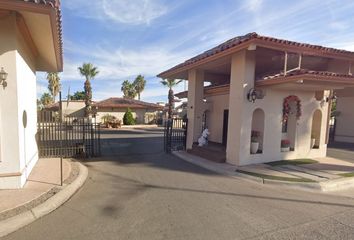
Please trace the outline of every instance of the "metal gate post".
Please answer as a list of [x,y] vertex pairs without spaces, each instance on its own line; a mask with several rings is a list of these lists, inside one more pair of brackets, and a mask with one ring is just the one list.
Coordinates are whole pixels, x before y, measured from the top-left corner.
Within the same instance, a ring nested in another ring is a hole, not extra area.
[[63,139],[62,132],[63,128],[62,119],[62,99],[61,90],[59,93],[59,109],[60,113],[59,120],[59,130],[60,148],[60,182],[61,184],[59,185],[63,186]]
[[186,125],[183,127],[185,127],[184,132],[184,149],[187,150],[187,141],[188,127],[188,119],[184,119],[186,120],[182,120],[186,123],[182,125]]

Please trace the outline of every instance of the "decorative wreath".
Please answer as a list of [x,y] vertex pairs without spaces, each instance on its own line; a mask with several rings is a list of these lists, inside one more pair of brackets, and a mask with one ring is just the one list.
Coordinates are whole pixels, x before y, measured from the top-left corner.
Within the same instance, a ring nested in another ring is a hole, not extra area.
[[294,101],[296,102],[296,106],[297,110],[296,115],[297,120],[299,120],[302,115],[301,105],[301,101],[298,97],[294,95],[290,95],[284,99],[283,106],[283,120],[284,122],[288,121],[289,116],[291,108],[290,105],[290,103]]

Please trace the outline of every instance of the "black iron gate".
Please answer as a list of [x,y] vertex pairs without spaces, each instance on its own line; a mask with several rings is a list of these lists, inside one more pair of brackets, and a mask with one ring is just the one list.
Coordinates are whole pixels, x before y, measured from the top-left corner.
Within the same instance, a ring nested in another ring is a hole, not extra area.
[[171,153],[172,151],[185,150],[186,148],[187,132],[188,124],[188,120],[186,119],[180,119],[174,118],[176,119],[169,119],[165,121],[164,130],[164,151],[167,153]]
[[60,113],[49,111],[40,111],[38,114],[38,122],[37,139],[40,157],[62,157],[66,158],[75,157],[93,157],[100,156],[101,152],[100,143],[100,125],[95,123],[95,119],[71,117],[63,117],[60,120]]

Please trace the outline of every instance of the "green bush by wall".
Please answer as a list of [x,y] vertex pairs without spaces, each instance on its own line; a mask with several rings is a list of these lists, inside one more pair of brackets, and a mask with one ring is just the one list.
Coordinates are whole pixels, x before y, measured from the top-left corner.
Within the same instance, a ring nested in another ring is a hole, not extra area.
[[135,120],[131,111],[130,108],[128,108],[125,113],[123,117],[123,124],[126,125],[133,125],[135,124]]

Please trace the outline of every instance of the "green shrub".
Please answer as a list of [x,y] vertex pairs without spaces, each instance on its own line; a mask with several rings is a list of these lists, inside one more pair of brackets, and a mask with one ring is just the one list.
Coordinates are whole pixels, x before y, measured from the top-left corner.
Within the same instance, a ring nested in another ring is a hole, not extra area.
[[128,108],[125,113],[123,119],[124,126],[125,125],[133,125],[135,124],[135,120],[131,111],[130,108]]

